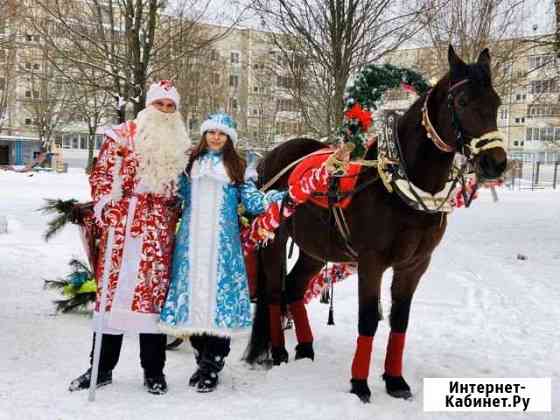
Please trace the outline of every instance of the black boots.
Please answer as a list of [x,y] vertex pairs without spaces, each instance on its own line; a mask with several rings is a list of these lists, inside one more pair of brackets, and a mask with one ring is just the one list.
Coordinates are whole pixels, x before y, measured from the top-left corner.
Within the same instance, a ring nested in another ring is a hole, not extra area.
[[150,394],[161,395],[166,393],[168,389],[167,383],[165,377],[165,375],[161,374],[153,376],[148,376],[145,372],[144,377],[144,386]]
[[[91,367],[87,371],[72,381],[71,382],[68,389],[71,392],[87,389],[89,389],[91,381]],[[112,383],[112,371],[99,371],[97,379],[97,388],[102,386],[107,385]]]
[[197,388],[197,392],[210,392],[216,389],[218,382],[218,374],[223,368],[225,364],[225,359],[230,351],[230,338],[203,334],[201,335],[194,335],[190,338],[192,347],[195,351],[195,358],[198,367],[189,380],[189,385]]

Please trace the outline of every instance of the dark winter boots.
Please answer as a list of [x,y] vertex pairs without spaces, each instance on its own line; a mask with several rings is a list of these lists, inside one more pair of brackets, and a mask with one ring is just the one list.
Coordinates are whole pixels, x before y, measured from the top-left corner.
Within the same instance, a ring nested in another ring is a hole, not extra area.
[[164,375],[163,374],[152,376],[148,376],[145,372],[144,377],[144,386],[150,394],[161,395],[166,393],[168,389],[167,383]]
[[198,368],[189,380],[189,385],[197,388],[197,392],[210,392],[216,389],[218,382],[218,374],[223,368],[225,364],[225,359],[230,351],[230,337],[222,337],[203,334],[204,335],[194,335],[190,338],[192,346],[195,351],[195,358]]
[[[72,381],[71,382],[68,389],[71,392],[87,389],[89,389],[91,381],[91,367],[87,371]],[[112,383],[112,371],[99,371],[97,379],[97,388],[102,386],[107,385]]]

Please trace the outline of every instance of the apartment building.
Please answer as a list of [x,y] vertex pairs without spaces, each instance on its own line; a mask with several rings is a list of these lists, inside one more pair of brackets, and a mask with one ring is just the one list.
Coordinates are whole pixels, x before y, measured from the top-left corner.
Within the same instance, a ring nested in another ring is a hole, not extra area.
[[[185,57],[180,69],[174,68],[176,84],[183,98],[183,113],[195,142],[200,124],[211,112],[224,111],[231,113],[237,121],[241,147],[248,148],[265,149],[282,140],[302,133],[304,128],[294,100],[289,93],[290,79],[284,65],[287,58],[273,47],[265,32],[240,28],[227,31],[227,35],[194,56]],[[0,20],[0,165],[13,164],[26,164],[38,154],[41,145],[39,125],[41,121],[34,109],[45,97],[41,84],[35,80],[34,75],[46,68],[48,63],[42,53],[43,43],[39,35],[5,18]],[[58,146],[63,150],[65,162],[72,166],[86,167],[90,137],[86,125],[68,115],[60,115],[61,120],[52,136]],[[97,131],[94,142],[97,152],[102,140],[103,125],[115,123],[108,117]],[[201,30],[217,33],[227,28],[203,24]],[[164,72],[158,77],[167,78],[168,74]],[[55,75],[45,78],[55,80]]]

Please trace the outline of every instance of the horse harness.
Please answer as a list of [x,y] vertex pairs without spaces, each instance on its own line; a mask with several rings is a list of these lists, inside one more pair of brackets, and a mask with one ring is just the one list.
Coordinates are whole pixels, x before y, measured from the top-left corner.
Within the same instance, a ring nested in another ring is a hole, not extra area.
[[[422,109],[422,124],[426,131],[427,136],[440,151],[450,153],[457,151],[467,158],[463,163],[458,166],[454,164],[450,172],[448,180],[442,190],[433,194],[423,190],[412,182],[408,176],[398,133],[398,126],[401,115],[394,111],[388,113],[386,118],[384,134],[377,139],[378,155],[377,161],[363,160],[353,162],[368,166],[376,166],[378,175],[366,181],[350,191],[343,192],[339,191],[340,178],[348,175],[333,175],[329,177],[327,193],[314,192],[313,195],[327,195],[329,213],[333,219],[348,255],[356,260],[358,255],[350,241],[350,230],[342,208],[337,204],[341,201],[360,192],[380,178],[388,192],[394,192],[410,207],[418,211],[433,214],[441,214],[450,213],[453,209],[449,199],[458,183],[465,184],[465,175],[472,173],[472,159],[481,152],[493,148],[503,148],[503,136],[497,130],[487,133],[466,143],[465,136],[454,106],[455,89],[469,82],[469,78],[449,86],[447,103],[456,137],[455,146],[451,146],[442,140],[431,122],[428,111],[428,103],[433,89],[428,90]],[[304,156],[286,167],[261,189],[267,189],[287,171],[308,156]],[[469,197],[465,197],[465,202],[468,207],[477,189]]]

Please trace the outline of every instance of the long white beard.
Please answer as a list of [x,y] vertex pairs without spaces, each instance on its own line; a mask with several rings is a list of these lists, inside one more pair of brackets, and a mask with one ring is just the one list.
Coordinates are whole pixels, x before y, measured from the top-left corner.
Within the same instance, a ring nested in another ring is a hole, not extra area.
[[153,107],[149,106],[137,115],[137,132],[135,142],[135,151],[139,160],[137,173],[143,186],[149,192],[167,195],[176,191],[176,180],[188,162],[187,153],[191,146],[191,142],[181,115],[178,111],[171,113],[166,113],[159,111]]

